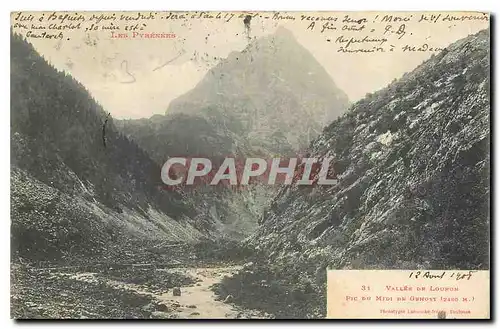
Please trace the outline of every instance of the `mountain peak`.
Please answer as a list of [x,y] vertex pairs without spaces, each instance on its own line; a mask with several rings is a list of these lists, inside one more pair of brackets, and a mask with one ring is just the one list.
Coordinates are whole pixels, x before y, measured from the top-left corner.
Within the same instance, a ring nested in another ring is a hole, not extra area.
[[[327,124],[345,110],[348,104],[347,96],[336,86],[327,72],[316,60],[312,54],[297,41],[291,31],[279,26],[273,34],[257,39],[241,52],[232,52],[227,59],[215,66],[195,88],[171,102],[167,111],[168,114],[181,113],[205,116],[204,109],[211,107],[217,110],[222,118],[231,118],[243,127],[238,135],[259,136],[259,145],[266,145],[270,148],[275,147],[278,143],[272,139],[276,131],[283,132],[294,150],[305,146]],[[288,130],[290,126],[299,127],[292,131]]]
[[294,40],[295,40],[295,38],[292,32],[286,28],[282,26],[279,26],[275,32],[274,35],[276,37],[281,37],[290,38]]
[[256,50],[268,48],[274,52],[278,50],[292,51],[303,47],[294,36],[293,32],[282,26],[279,26],[274,33],[262,38],[256,39],[250,45],[250,50]]

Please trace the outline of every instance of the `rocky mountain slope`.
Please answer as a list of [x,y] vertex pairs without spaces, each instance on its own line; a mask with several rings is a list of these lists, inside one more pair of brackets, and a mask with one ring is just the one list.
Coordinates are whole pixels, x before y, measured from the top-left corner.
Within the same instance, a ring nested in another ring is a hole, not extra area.
[[41,57],[36,52],[30,44],[17,35],[11,36],[11,187],[12,245],[13,257],[32,259],[55,260],[76,255],[85,257],[111,255],[110,244],[117,244],[123,247],[113,249],[118,252],[133,247],[130,241],[140,241],[141,245],[159,240],[184,241],[195,241],[202,236],[205,229],[203,221],[195,221],[196,215],[189,200],[176,192],[161,190],[160,168],[144,151],[116,130],[112,120],[94,100],[84,87],[64,72],[58,72]]
[[[298,187],[282,187],[260,221],[259,230],[246,242],[261,252],[255,267],[241,274],[242,281],[257,277],[297,287],[308,301],[283,316],[324,316],[325,268],[337,269],[484,269],[489,267],[490,127],[490,55],[489,31],[485,30],[454,43],[390,85],[358,102],[329,126],[310,146],[310,157],[333,157],[339,182],[336,186]],[[239,282],[240,300],[245,301],[244,292],[256,294],[256,284]],[[270,297],[260,296],[260,300]],[[237,293],[230,290],[224,293]]]

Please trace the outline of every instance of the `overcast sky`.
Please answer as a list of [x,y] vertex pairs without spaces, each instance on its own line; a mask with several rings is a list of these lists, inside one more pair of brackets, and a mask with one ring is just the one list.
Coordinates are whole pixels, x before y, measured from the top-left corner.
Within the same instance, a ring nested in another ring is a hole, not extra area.
[[[227,23],[222,20],[206,20],[191,19],[174,21],[162,19],[147,22],[144,32],[175,33],[176,37],[172,39],[112,39],[109,30],[89,33],[83,31],[65,32],[65,40],[29,39],[38,51],[58,69],[68,71],[89,89],[92,95],[116,118],[134,118],[149,117],[154,114],[164,114],[170,101],[193,88],[210,68],[231,52],[243,50],[249,42],[242,19],[234,18]],[[307,29],[309,22],[300,21],[300,14],[295,13],[296,21],[277,21],[256,16],[250,22],[250,37],[257,38],[274,32],[280,24],[293,33],[299,43],[309,50],[330,75],[338,87],[346,93],[351,101],[359,100],[367,93],[383,88],[394,79],[411,70],[430,56],[432,52],[406,53],[399,51],[371,54],[346,54],[337,52],[338,46],[334,41],[340,35],[347,37],[365,35],[358,32],[330,31],[321,32],[322,22],[316,23],[314,30]],[[465,21],[430,23],[415,23],[415,19],[405,23],[406,35],[400,39],[393,33],[386,44],[394,44],[397,49],[408,43],[418,45],[426,43],[432,46],[444,47],[453,42],[488,27],[488,21]],[[348,13],[353,19],[368,18],[366,30],[375,29],[371,36],[380,38],[388,23],[373,23],[381,13]],[[393,23],[393,28],[401,25]]]

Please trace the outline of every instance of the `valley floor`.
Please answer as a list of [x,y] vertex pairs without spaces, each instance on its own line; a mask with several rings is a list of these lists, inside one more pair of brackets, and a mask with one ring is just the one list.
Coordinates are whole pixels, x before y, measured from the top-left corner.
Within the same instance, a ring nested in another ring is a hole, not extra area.
[[269,318],[269,315],[259,311],[244,309],[231,303],[229,297],[224,301],[219,300],[212,290],[212,286],[221,282],[224,277],[232,276],[242,266],[228,264],[203,267],[174,267],[166,265],[137,264],[104,266],[36,268],[19,265],[12,266],[11,316],[17,319],[57,319],[61,318],[82,319],[225,319],[252,318]]

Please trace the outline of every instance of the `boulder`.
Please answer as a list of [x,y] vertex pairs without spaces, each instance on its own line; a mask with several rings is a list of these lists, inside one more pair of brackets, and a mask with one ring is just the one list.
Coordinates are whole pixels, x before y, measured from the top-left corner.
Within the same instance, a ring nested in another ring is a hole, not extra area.
[[156,310],[159,311],[164,312],[168,312],[169,310],[168,306],[166,304],[162,303],[158,303],[156,306]]
[[156,312],[152,312],[151,317],[153,319],[167,319],[171,318],[170,314],[164,313],[166,312],[154,311]]

